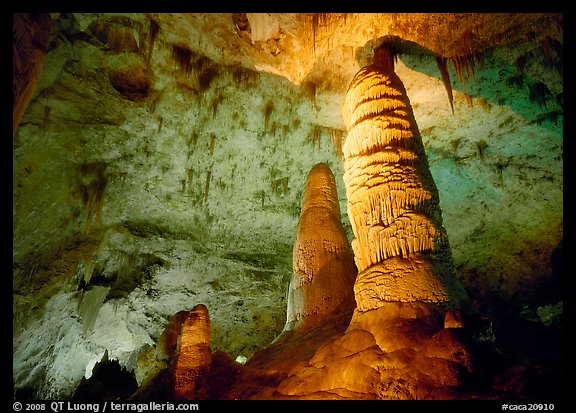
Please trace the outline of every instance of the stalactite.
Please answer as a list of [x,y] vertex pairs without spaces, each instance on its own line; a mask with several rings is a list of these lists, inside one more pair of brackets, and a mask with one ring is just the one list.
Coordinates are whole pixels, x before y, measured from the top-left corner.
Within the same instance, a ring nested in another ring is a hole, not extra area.
[[112,26],[108,32],[107,40],[106,41],[107,45],[111,50],[116,52],[131,51],[135,52],[138,51],[138,47],[134,34],[132,27],[122,27]]
[[554,40],[550,36],[546,36],[540,40],[540,46],[544,54],[546,62],[549,68],[554,68],[562,77],[563,73],[563,49],[562,44]]
[[344,157],[342,149],[344,133],[345,132],[339,129],[330,128],[330,135],[332,142],[334,148],[337,156],[342,159]]
[[227,70],[228,73],[231,73],[232,79],[235,83],[239,85],[241,84],[245,87],[252,87],[256,86],[258,82],[259,72],[255,70],[248,69],[240,65],[232,65],[228,67],[232,70]]
[[313,13],[311,17],[311,21],[313,36],[313,50],[315,54],[316,48],[315,50],[316,44],[316,38],[319,25],[320,21],[325,19],[326,17],[326,13]]
[[207,171],[207,172],[205,184],[204,197],[204,202],[208,202],[207,201],[209,193],[211,176],[212,172],[211,170]]
[[117,270],[117,274],[115,283],[120,285],[125,284],[129,280],[130,274],[136,265],[136,256],[133,255],[124,251],[116,251],[114,258],[115,262],[115,266]]
[[304,82],[301,85],[304,90],[306,96],[312,105],[316,105],[316,96],[318,85],[315,81],[308,80]]
[[485,151],[488,145],[487,144],[485,141],[486,140],[479,140],[477,143],[477,149],[480,159],[484,159],[485,153]]
[[172,48],[172,56],[176,63],[177,63],[180,70],[183,74],[189,75],[192,70],[192,64],[191,60],[192,54],[191,50],[186,48],[173,45]]
[[197,142],[199,137],[197,132],[192,132],[186,141],[188,148],[188,152],[187,159],[189,159]]
[[271,115],[272,114],[274,110],[274,106],[273,102],[270,100],[265,103],[265,104],[263,108],[264,122],[264,126],[265,130],[268,130],[269,122]]
[[98,20],[92,23],[89,28],[96,38],[106,45],[110,50],[117,53],[124,52],[138,52],[139,48],[138,43],[133,33],[140,24],[126,17],[118,16],[114,16],[104,20]]
[[531,102],[536,103],[541,109],[546,108],[550,99],[553,99],[553,96],[548,87],[542,82],[536,82],[528,84],[529,92],[529,98]]
[[86,285],[90,283],[95,267],[96,263],[92,256],[91,256],[82,261],[84,271],[83,272],[83,276],[81,284],[82,284]]
[[80,167],[81,179],[79,186],[80,194],[85,209],[84,220],[84,234],[89,232],[93,224],[99,224],[101,221],[101,215],[105,197],[105,192],[109,178],[105,175],[106,163],[96,162],[97,163],[85,164]]
[[213,155],[214,151],[215,144],[216,138],[216,137],[213,131],[212,133],[211,131],[210,136],[210,145],[209,152],[210,150],[210,155]]
[[198,77],[198,84],[199,92],[203,92],[211,86],[212,82],[216,77],[219,73],[217,67],[211,64],[206,66],[199,72]]
[[99,312],[110,290],[110,287],[94,286],[91,289],[83,292],[78,308],[78,312],[84,332],[87,332],[93,329]]
[[466,93],[466,85],[469,81],[471,77],[475,85],[476,81],[475,74],[475,68],[474,57],[470,55],[466,55],[462,56],[455,56],[450,59],[453,64],[455,70],[458,78],[462,84],[464,92]]
[[149,30],[148,37],[148,49],[146,53],[145,62],[146,60],[146,66],[149,71],[150,68],[150,63],[156,39],[158,35],[160,28],[159,24],[154,20],[150,20]]
[[110,83],[114,89],[120,93],[123,98],[139,103],[143,102],[148,96],[151,83],[148,75],[145,70],[124,69],[119,69],[109,71],[109,77]]
[[507,83],[509,86],[513,86],[518,88],[522,88],[524,85],[524,75],[521,73],[511,76],[507,79]]
[[44,111],[42,125],[42,136],[46,135],[47,131],[48,130],[50,126],[51,108],[50,106],[45,105],[44,107]]
[[212,108],[212,117],[215,119],[218,108],[224,99],[224,95],[223,95],[220,93],[219,93],[213,97],[212,100],[211,104]]
[[313,149],[317,143],[318,146],[319,151],[321,147],[321,127],[318,125],[313,125],[311,129],[310,130],[308,137],[312,144]]
[[343,20],[345,26],[349,13],[312,13],[310,17],[312,29],[313,37],[313,50],[315,54],[316,48],[317,38],[320,28],[328,26],[330,24]]
[[288,192],[288,177],[281,177],[283,178],[273,179],[271,181],[271,192],[275,194],[281,194],[286,195]]
[[50,41],[53,23],[48,13],[13,13],[13,85],[13,137],[15,136],[22,118],[35,91],[36,82],[42,72],[43,60]]
[[448,102],[450,102],[450,109],[452,109],[452,114],[454,114],[454,98],[452,94],[452,85],[450,82],[450,74],[448,71],[448,67],[446,64],[446,59],[440,56],[436,56],[436,62],[438,65],[438,69],[440,69],[440,73],[442,76],[442,84],[443,82],[446,89],[446,93],[448,94]]

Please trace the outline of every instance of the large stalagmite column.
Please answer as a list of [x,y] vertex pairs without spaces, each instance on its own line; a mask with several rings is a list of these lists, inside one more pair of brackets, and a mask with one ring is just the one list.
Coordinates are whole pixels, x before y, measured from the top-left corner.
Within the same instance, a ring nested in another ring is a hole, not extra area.
[[429,169],[423,145],[408,97],[402,82],[394,72],[394,58],[388,47],[380,47],[375,54],[374,63],[360,70],[350,84],[343,106],[343,115],[348,131],[343,150],[345,156],[344,175],[348,201],[348,213],[355,237],[352,244],[359,273],[354,287],[358,311],[364,311],[377,308],[385,302],[431,302],[456,306],[467,297],[455,276],[446,233],[443,228],[438,192]]
[[293,251],[293,273],[288,292],[287,319],[284,331],[313,325],[323,320],[336,309],[347,305],[352,311],[355,305],[353,287],[357,272],[348,240],[343,229],[334,175],[327,164],[320,163],[312,168],[307,177],[300,218],[297,227]]

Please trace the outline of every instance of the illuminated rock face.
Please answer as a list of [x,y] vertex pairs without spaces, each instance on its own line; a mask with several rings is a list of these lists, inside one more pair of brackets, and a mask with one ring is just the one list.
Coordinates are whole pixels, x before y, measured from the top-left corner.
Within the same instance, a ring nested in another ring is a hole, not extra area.
[[[530,299],[547,278],[550,254],[562,237],[562,109],[552,97],[562,98],[562,77],[549,68],[540,41],[548,36],[530,13],[504,14],[494,20],[490,15],[349,14],[341,24],[319,25],[314,43],[309,13],[281,15],[282,38],[252,45],[239,38],[228,13],[198,15],[161,13],[121,15],[51,13],[54,30],[36,91],[13,143],[13,280],[13,379],[15,391],[41,398],[67,398],[87,369],[107,348],[111,357],[131,368],[133,354],[144,345],[153,345],[169,316],[202,301],[211,309],[211,348],[246,356],[267,345],[286,324],[285,298],[291,272],[293,241],[305,176],[318,159],[329,161],[340,184],[340,161],[327,134],[344,130],[340,114],[343,93],[359,67],[352,54],[367,53],[380,36],[397,35],[405,41],[416,41],[418,54],[404,53],[397,72],[407,88],[441,196],[443,216],[459,275],[482,308],[496,315],[516,304],[541,305]],[[473,34],[475,46],[490,52],[476,68],[476,87],[454,92],[454,115],[451,111],[434,65],[434,55],[457,58],[466,33]],[[103,287],[113,287],[96,319],[94,334],[85,335],[78,312],[78,294],[70,285],[74,278],[87,280],[97,262],[91,289],[104,280]],[[29,59],[24,66],[24,44],[15,42],[15,99],[30,85],[21,75],[38,71]],[[96,204],[89,190],[100,182],[106,183],[100,224],[93,219],[88,236],[80,231]],[[530,104],[529,86],[541,79],[552,91],[547,107]],[[217,68],[217,75],[206,90],[195,89],[199,76]],[[174,51],[184,45],[189,48],[189,62],[175,58]],[[153,357],[141,377],[163,365]],[[515,20],[523,20],[531,31],[513,30]],[[292,70],[293,84],[277,74]],[[282,53],[272,57],[269,52],[279,44]],[[328,127],[315,136],[316,122]],[[270,101],[274,111],[262,116]],[[103,30],[102,22],[109,22],[112,30]],[[319,342],[316,334],[307,343]],[[379,311],[367,311],[375,319]]]
[[359,273],[355,286],[355,291],[358,310],[363,311],[377,308],[387,301],[411,302],[416,301],[458,305],[464,293],[456,283],[447,237],[443,226],[437,190],[429,169],[421,138],[405,88],[393,69],[393,57],[384,46],[376,52],[374,64],[360,70],[350,84],[343,106],[343,115],[348,131],[343,151],[345,157],[344,176],[348,201],[348,213],[355,237],[352,244]]
[[455,399],[475,397],[475,389],[466,385],[473,369],[474,360],[467,343],[468,334],[464,328],[443,328],[443,320],[436,305],[425,303],[384,302],[378,309],[357,314],[346,333],[335,337],[318,349],[310,359],[296,366],[274,391],[274,398],[316,399],[379,399],[402,400],[427,399]]
[[271,345],[256,352],[246,365],[250,368],[277,377],[287,374],[297,364],[307,360],[330,339],[344,333],[350,321],[355,307],[354,292],[353,288],[357,272],[350,246],[342,225],[335,178],[329,166],[323,162],[313,167],[307,175],[300,217],[297,225],[293,248],[293,271],[287,295],[287,317],[284,329],[275,339]]
[[[464,384],[473,370],[473,358],[467,343],[468,335],[458,310],[445,311],[438,303],[455,304],[464,296],[452,279],[448,244],[442,228],[437,196],[407,97],[399,79],[393,76],[391,82],[378,69],[386,66],[379,54],[376,65],[361,70],[352,84],[346,103],[351,109],[347,118],[351,129],[346,148],[346,181],[349,199],[349,213],[356,237],[354,244],[357,263],[362,273],[354,285],[357,306],[351,318],[334,317],[335,306],[340,302],[354,302],[345,292],[353,284],[351,256],[338,260],[338,251],[348,252],[348,244],[342,230],[333,176],[324,164],[317,165],[309,174],[294,246],[294,272],[289,291],[288,318],[284,333],[268,348],[256,353],[246,366],[278,380],[268,389],[247,395],[245,382],[229,394],[258,399],[449,399],[470,397],[471,393]],[[373,141],[360,139],[367,134],[362,128],[376,128],[372,133]],[[385,96],[397,96],[390,103]],[[345,331],[341,327],[343,322],[348,323]]]
[[173,369],[174,391],[174,399],[202,399],[206,397],[207,385],[206,380],[208,371],[212,361],[212,356],[210,348],[210,323],[207,306],[198,303],[190,312],[182,326],[178,342],[177,355],[174,361]]
[[323,162],[314,166],[307,176],[304,196],[293,249],[293,273],[288,292],[287,320],[284,330],[292,330],[303,327],[308,327],[326,319],[328,315],[341,305],[351,310],[355,307],[353,287],[357,272],[350,247],[342,225],[335,180],[329,166]]
[[[375,308],[355,312],[354,290],[356,269],[342,225],[334,176],[327,164],[315,165],[308,175],[293,250],[293,274],[289,288],[286,326],[270,346],[259,351],[243,366],[237,365],[227,358],[214,357],[210,350],[208,309],[200,303],[189,314],[182,312],[174,317],[159,341],[159,349],[171,359],[171,380],[162,383],[161,372],[154,385],[162,390],[147,395],[165,394],[176,399],[199,400],[209,398],[234,399],[447,399],[475,397],[474,389],[468,389],[465,383],[474,370],[473,357],[467,343],[468,335],[459,310],[444,310],[433,300],[375,300]],[[427,261],[413,251],[411,257],[388,257],[393,264],[385,268],[390,279],[400,279],[390,287],[392,297],[421,297],[420,289],[432,285],[442,291],[441,283],[432,284],[435,274],[431,260]],[[377,279],[373,292],[383,285]],[[428,284],[420,282],[420,278],[427,280]],[[383,270],[369,274],[383,274]],[[396,260],[405,260],[399,265]],[[174,344],[178,336],[176,351]]]

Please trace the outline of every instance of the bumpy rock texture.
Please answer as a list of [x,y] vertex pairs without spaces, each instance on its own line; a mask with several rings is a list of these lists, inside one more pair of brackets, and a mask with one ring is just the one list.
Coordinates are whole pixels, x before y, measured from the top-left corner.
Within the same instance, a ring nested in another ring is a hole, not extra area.
[[[374,63],[360,70],[351,83],[344,102],[344,118],[350,130],[344,146],[345,166],[344,179],[348,193],[348,212],[355,237],[353,245],[359,273],[354,285],[356,307],[346,330],[337,331],[338,324],[326,317],[325,324],[331,324],[332,337],[319,345],[316,336],[322,337],[327,328],[307,335],[306,339],[281,341],[271,353],[266,350],[254,356],[257,361],[264,353],[269,356],[268,362],[255,365],[278,374],[278,362],[290,357],[296,347],[317,347],[286,372],[287,376],[274,390],[255,394],[251,398],[358,399],[438,399],[478,397],[486,390],[467,385],[474,369],[469,346],[471,333],[465,330],[456,309],[448,312],[437,305],[458,306],[466,299],[466,294],[455,278],[447,239],[442,226],[437,194],[409,102],[401,81],[394,73],[392,54],[386,45],[377,50]],[[312,198],[308,191],[325,196],[325,186],[309,185],[315,169],[309,175],[303,206],[303,216]],[[298,234],[312,230],[306,226],[318,226],[318,221],[305,221],[300,218]],[[296,236],[294,270],[298,270],[297,248],[300,238]],[[316,283],[308,288],[321,290],[314,295],[321,294],[325,286]],[[312,244],[316,251],[322,252],[322,245]],[[335,267],[330,271],[335,275],[341,272]]]
[[210,345],[210,326],[208,310],[203,304],[199,304],[193,309],[192,309],[184,322],[179,336],[177,354],[173,368],[174,386],[174,398],[192,400],[206,398],[206,378],[208,369],[212,361]]
[[[416,298],[403,303],[405,297],[400,295],[398,299],[383,299],[370,309],[363,306],[364,289],[356,289],[358,306],[354,305],[353,286],[364,281],[355,277],[356,273],[346,239],[341,228],[335,185],[332,173],[326,164],[317,164],[308,174],[300,218],[294,244],[293,276],[289,288],[286,327],[272,344],[254,355],[245,366],[236,366],[229,362],[218,368],[212,368],[207,325],[208,314],[205,306],[199,305],[186,317],[179,334],[177,351],[172,358],[173,381],[161,379],[170,368],[160,372],[151,383],[136,394],[136,398],[162,397],[193,400],[210,398],[227,399],[420,399],[488,398],[495,397],[488,388],[469,384],[474,371],[473,356],[469,346],[473,342],[471,332],[465,328],[460,310],[444,310],[434,301],[429,299],[431,293],[426,287],[414,286]],[[398,279],[415,277],[415,272],[393,274]],[[427,278],[434,279],[431,267],[427,267]],[[223,378],[228,386],[222,386]]]
[[[26,13],[13,15],[13,331],[13,384],[16,398],[72,398],[80,382],[87,383],[104,354],[135,377],[142,388],[172,361],[183,319],[170,320],[202,303],[210,310],[212,362],[208,374],[227,378],[209,389],[207,398],[233,397],[225,389],[244,377],[254,385],[236,393],[245,398],[277,387],[287,374],[349,328],[351,313],[335,311],[332,324],[293,335],[292,358],[274,341],[286,325],[288,289],[293,272],[293,251],[307,175],[318,162],[329,165],[335,180],[340,211],[347,211],[343,150],[347,133],[341,109],[347,87],[358,70],[372,63],[373,51],[385,40],[398,51],[394,70],[405,86],[438,192],[443,226],[450,241],[455,273],[483,317],[471,324],[477,341],[494,351],[481,363],[483,380],[496,381],[498,389],[524,398],[561,388],[554,379],[557,366],[562,366],[563,254],[563,15],[552,13],[384,13],[207,14],[165,13]],[[286,356],[278,377],[269,374],[273,352]],[[349,241],[355,237],[347,214],[342,212],[342,226]],[[432,311],[439,332],[444,314]]]
[[327,322],[330,314],[340,307],[352,310],[355,306],[353,287],[357,272],[349,242],[342,226],[336,183],[332,172],[327,164],[321,163],[312,168],[307,177],[301,212],[296,231],[293,254],[293,273],[287,296],[287,320],[284,330],[286,331],[308,327],[320,322]]
[[364,68],[353,78],[344,100],[343,115],[348,131],[343,151],[345,158],[344,180],[347,192],[348,213],[355,237],[352,243],[359,272],[355,287],[356,302],[360,312],[377,308],[384,302],[433,302],[459,306],[466,294],[456,279],[447,236],[443,227],[437,189],[429,169],[427,159],[410,103],[402,82],[394,72],[394,58],[392,50],[386,45],[376,50],[375,63]]

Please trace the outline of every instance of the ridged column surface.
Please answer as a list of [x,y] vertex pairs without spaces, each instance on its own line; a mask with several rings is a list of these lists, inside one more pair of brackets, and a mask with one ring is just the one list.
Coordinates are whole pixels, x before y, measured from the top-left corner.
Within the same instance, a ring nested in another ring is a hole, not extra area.
[[341,222],[341,217],[334,175],[327,164],[321,163],[314,166],[307,176],[300,217],[297,227],[293,249],[293,273],[288,293],[287,320],[285,330],[292,330],[320,322],[341,305],[349,305],[351,309],[355,308],[353,287],[357,271],[350,246]]
[[423,145],[406,91],[399,77],[394,73],[392,57],[383,47],[375,59],[375,63],[360,70],[351,82],[343,103],[343,116],[348,132],[343,151],[345,159],[344,174],[348,203],[348,213],[355,237],[352,244],[359,273],[355,285],[356,306],[361,311],[377,308],[385,301],[409,302],[414,301],[448,303],[463,292],[456,282],[446,233],[443,228],[438,193],[430,171]]

